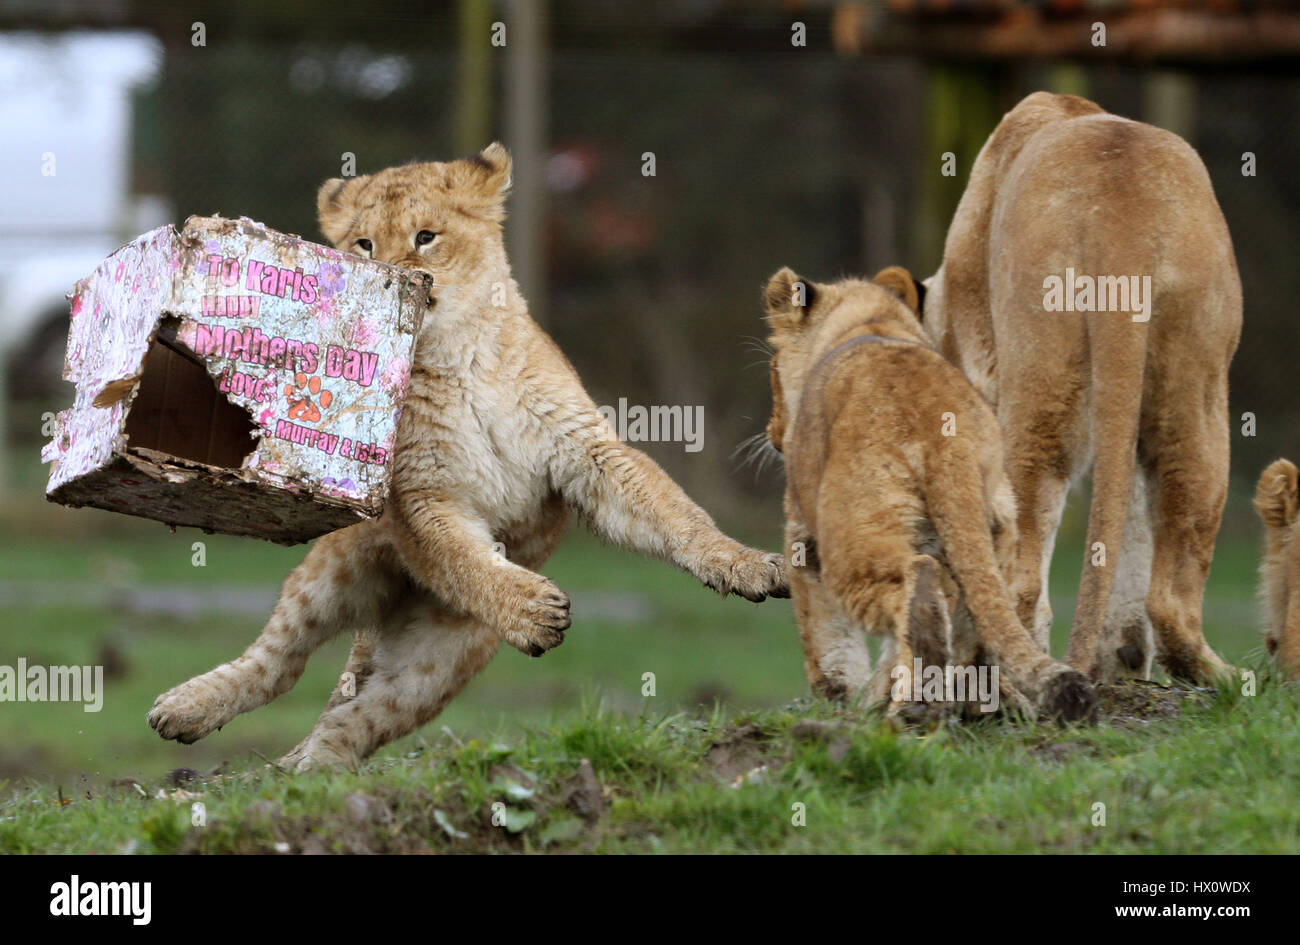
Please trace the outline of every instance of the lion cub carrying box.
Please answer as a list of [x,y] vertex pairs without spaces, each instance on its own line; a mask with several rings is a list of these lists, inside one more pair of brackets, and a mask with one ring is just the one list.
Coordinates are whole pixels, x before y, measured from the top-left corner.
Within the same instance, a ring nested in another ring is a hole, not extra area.
[[[938,354],[916,315],[918,296],[915,280],[905,270],[891,266],[871,281],[849,280],[827,285],[812,283],[783,268],[771,278],[764,296],[775,351],[771,366],[773,410],[766,433],[786,464],[785,539],[790,562],[790,583],[805,653],[805,668],[813,691],[833,698],[863,694],[874,702],[889,699],[891,712],[904,711],[917,690],[906,680],[919,669],[950,679],[975,663],[998,666],[1002,695],[1024,711],[1072,721],[1091,715],[1096,697],[1086,678],[1039,647],[1017,618],[1003,574],[1012,561],[1015,542],[1015,502],[1003,470],[1000,432],[992,410],[957,368]],[[884,635],[879,666],[874,675],[862,631]]]

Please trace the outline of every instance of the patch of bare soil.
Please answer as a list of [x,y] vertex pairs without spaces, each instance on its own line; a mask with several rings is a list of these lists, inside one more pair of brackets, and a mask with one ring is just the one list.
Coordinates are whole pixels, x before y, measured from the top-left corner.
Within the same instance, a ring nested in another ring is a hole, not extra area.
[[578,816],[589,826],[599,821],[606,811],[608,804],[603,788],[596,776],[590,761],[584,758],[575,774],[561,785],[561,797],[565,807]]
[[1127,680],[1116,683],[1097,686],[1098,703],[1097,712],[1098,723],[1130,727],[1142,727],[1153,721],[1173,719],[1181,716],[1183,705],[1209,700],[1212,691],[1175,684],[1167,686],[1152,681]]
[[714,740],[705,754],[706,767],[720,780],[734,787],[762,779],[767,770],[781,767],[791,761],[797,743],[824,745],[831,761],[837,763],[847,754],[854,725],[847,721],[830,721],[815,719],[802,719],[794,724],[784,737],[778,737],[751,722],[727,729]]
[[810,719],[805,719],[795,724],[790,731],[790,736],[796,741],[821,743],[826,745],[828,756],[833,763],[841,761],[850,747],[848,726],[842,723]]
[[31,775],[35,772],[48,769],[51,763],[49,751],[37,746],[33,747],[9,745],[0,745],[0,780],[17,780]]
[[[504,800],[530,827],[534,820],[549,822],[563,821],[557,840],[587,842],[610,808],[608,794],[587,758],[581,760],[575,774],[548,784],[510,764],[493,765],[488,775],[503,791],[473,810],[456,790],[436,795],[420,789],[382,788],[348,794],[338,807],[304,817],[288,815],[270,800],[257,803],[242,812],[239,847],[220,852],[391,854],[522,852],[525,848],[523,827],[513,829],[501,822],[492,800]],[[179,853],[208,852],[202,831],[190,831]],[[533,849],[547,846],[546,831],[528,830]]]
[[728,730],[715,740],[706,753],[705,761],[714,774],[727,783],[734,783],[761,769],[770,745],[770,737],[757,724],[748,723]]

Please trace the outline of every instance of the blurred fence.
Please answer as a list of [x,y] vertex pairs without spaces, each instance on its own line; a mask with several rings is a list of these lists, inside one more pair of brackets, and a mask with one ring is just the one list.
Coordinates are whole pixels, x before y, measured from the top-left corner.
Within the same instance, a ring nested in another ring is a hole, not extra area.
[[[786,264],[815,279],[831,279],[900,262],[927,276],[938,260],[913,229],[926,175],[939,175],[940,157],[927,152],[925,66],[910,60],[839,59],[828,53],[646,54],[555,51],[550,60],[547,258],[549,329],[580,371],[597,402],[705,406],[704,450],[687,454],[678,443],[643,445],[707,505],[732,514],[773,499],[779,480],[735,471],[732,447],[764,426],[769,406],[767,371],[743,339],[763,336],[758,291],[769,273]],[[405,161],[453,157],[457,62],[453,56],[357,46],[289,48],[250,40],[210,47],[200,55],[169,55],[160,82],[137,95],[133,188],[167,196],[179,219],[190,213],[242,214],[319,240],[314,218],[314,190],[323,179],[339,175],[345,151],[355,155],[358,174]],[[1236,72],[1195,75],[1195,144],[1206,161],[1231,228],[1245,288],[1246,327],[1232,377],[1234,417],[1251,410],[1259,420],[1257,437],[1234,436],[1234,471],[1246,482],[1275,454],[1300,458],[1300,399],[1291,372],[1298,344],[1291,305],[1300,287],[1294,228],[1300,216],[1300,83],[1294,74]],[[1145,73],[1138,69],[1111,65],[1084,71],[1089,95],[1113,111],[1142,119]],[[1005,91],[1009,102],[1052,81],[1047,67],[1016,70]],[[1242,175],[1242,152],[1257,155],[1257,176]],[[963,185],[974,153],[957,155]],[[642,173],[652,153],[654,176]],[[510,141],[494,120],[495,136]]]

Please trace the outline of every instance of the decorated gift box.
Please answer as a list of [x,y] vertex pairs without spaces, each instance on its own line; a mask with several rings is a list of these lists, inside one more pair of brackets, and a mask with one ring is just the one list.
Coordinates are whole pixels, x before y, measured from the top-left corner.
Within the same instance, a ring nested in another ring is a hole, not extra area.
[[211,531],[256,536],[289,545],[383,512],[399,415],[407,387],[415,339],[432,290],[428,275],[366,259],[270,230],[246,218],[190,217],[178,233],[171,225],[149,232],[116,252],[74,288],[64,377],[75,386],[75,405],[57,415],[57,430],[41,457],[52,465],[46,497],[69,506],[92,506]]

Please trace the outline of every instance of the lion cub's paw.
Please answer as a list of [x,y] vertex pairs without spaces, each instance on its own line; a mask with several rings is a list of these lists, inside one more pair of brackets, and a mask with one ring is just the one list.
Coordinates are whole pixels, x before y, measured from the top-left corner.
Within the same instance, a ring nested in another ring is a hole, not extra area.
[[893,720],[900,727],[930,730],[942,724],[948,719],[957,715],[957,707],[954,703],[936,702],[910,701],[908,702],[890,702],[887,711],[887,717]]
[[[1025,692],[1011,681],[1011,674],[1004,672],[999,672],[999,707],[1002,712],[1008,712],[1021,715],[1029,719],[1035,718],[1037,714],[1033,701]],[[964,708],[964,713],[968,718],[983,717],[974,703],[968,703]]]
[[206,736],[231,720],[236,714],[226,701],[220,697],[214,685],[203,675],[177,686],[159,696],[147,716],[148,723],[164,738],[190,744]]
[[281,771],[291,773],[302,773],[327,768],[334,768],[355,770],[358,765],[357,759],[350,754],[345,754],[336,749],[320,743],[310,735],[293,750],[279,759],[275,766]]
[[738,550],[716,563],[706,563],[696,574],[705,585],[723,595],[735,594],[753,602],[762,601],[768,597],[779,598],[788,598],[790,594],[785,561],[782,555],[764,552],[738,545]]
[[553,582],[539,575],[532,575],[531,579],[520,582],[521,586],[505,595],[506,611],[497,624],[505,641],[530,657],[538,657],[561,644],[564,639],[564,633],[571,625],[569,597]]
[[1094,689],[1087,676],[1069,667],[1065,667],[1050,676],[1044,685],[1039,703],[1041,717],[1063,724],[1081,721],[1092,721],[1096,713],[1097,697]]

